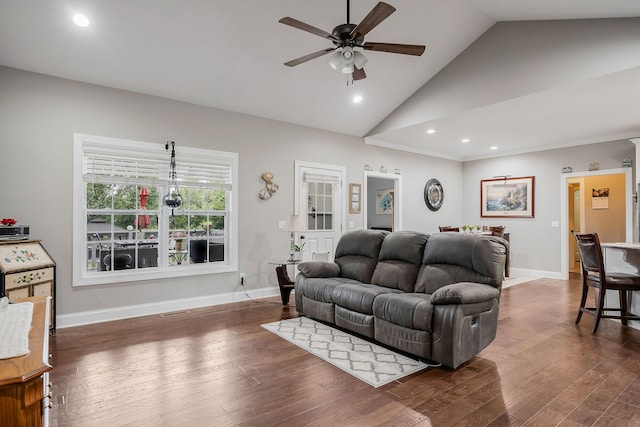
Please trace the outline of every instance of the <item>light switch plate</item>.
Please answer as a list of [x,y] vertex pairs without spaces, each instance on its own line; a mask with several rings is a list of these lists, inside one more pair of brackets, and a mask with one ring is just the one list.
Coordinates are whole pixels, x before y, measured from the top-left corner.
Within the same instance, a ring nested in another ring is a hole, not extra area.
[[551,227],[554,228],[559,228],[560,226],[560,225],[559,221],[552,221],[551,223]]
[[286,221],[279,221],[278,226],[279,229],[284,229],[286,224]]

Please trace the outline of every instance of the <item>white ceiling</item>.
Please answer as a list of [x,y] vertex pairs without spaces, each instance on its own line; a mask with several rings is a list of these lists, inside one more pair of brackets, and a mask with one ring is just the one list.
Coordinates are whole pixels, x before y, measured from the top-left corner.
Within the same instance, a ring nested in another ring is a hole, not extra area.
[[[345,76],[327,67],[328,55],[291,68],[282,63],[330,46],[323,38],[278,23],[279,18],[289,16],[330,32],[333,27],[346,21],[346,0],[247,0],[243,1],[201,0],[67,0],[0,0],[0,61],[1,65],[233,111],[363,137],[497,21],[640,16],[640,0],[386,0],[398,10],[367,35],[367,41],[427,45],[426,53],[417,57],[368,51],[367,78],[348,86]],[[637,69],[556,90],[535,94],[442,119],[439,129],[468,127],[479,135],[489,135],[502,146],[498,155],[561,146],[568,140],[586,143],[640,135],[633,113],[639,107],[626,100],[629,114],[612,114],[604,126],[584,126],[597,121],[581,116],[580,123],[559,122],[544,128],[533,126],[536,114],[552,117],[549,107],[559,95],[581,109],[585,94],[602,95],[605,103],[613,97],[601,87],[612,87],[624,95],[625,85],[639,78]],[[451,144],[442,144],[420,151],[460,160],[487,157],[486,150],[478,152]],[[351,22],[358,23],[378,1],[374,0],[353,0],[351,6]],[[395,131],[388,139],[415,152],[413,127]],[[87,15],[92,22],[88,28],[76,27],[70,17],[78,11]],[[364,97],[360,104],[350,102],[355,93]],[[512,118],[506,128],[504,114]]]

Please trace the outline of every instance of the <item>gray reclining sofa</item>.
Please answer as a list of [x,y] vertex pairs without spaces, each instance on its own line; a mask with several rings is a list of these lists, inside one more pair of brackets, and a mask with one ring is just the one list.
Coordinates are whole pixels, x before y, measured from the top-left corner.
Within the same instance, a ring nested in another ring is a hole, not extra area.
[[300,314],[338,326],[410,354],[454,368],[471,359],[495,339],[498,317],[499,301],[508,246],[508,242],[498,237],[457,233],[438,233],[431,235],[405,231],[358,230],[344,234],[338,243],[335,254],[335,262],[315,261],[300,263],[295,283],[296,309]]

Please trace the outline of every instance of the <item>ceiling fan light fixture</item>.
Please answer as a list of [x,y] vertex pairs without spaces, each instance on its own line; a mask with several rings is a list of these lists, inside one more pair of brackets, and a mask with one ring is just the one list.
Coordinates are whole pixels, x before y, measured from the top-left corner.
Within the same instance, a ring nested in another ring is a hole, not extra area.
[[357,68],[361,69],[367,64],[368,60],[361,52],[357,51],[355,52],[354,53],[354,58],[353,63]]
[[342,74],[352,74],[354,71],[354,67],[353,63],[348,63],[350,64],[343,64],[340,70]]
[[344,61],[352,62],[353,60],[353,50],[352,48],[347,46],[342,49],[342,57]]
[[354,64],[353,66],[354,58],[353,51],[351,47],[346,47],[341,50],[337,51],[330,57],[328,62],[330,67],[335,70],[339,70],[340,72],[345,74],[349,74],[353,73],[354,69]]
[[340,65],[342,57],[340,51],[335,51],[330,57],[328,61],[329,66],[336,71]]
[[354,66],[361,69],[367,62],[367,58],[362,53],[355,51],[351,47],[347,46],[331,55],[328,62],[331,68],[339,71],[344,74],[352,74],[355,70]]

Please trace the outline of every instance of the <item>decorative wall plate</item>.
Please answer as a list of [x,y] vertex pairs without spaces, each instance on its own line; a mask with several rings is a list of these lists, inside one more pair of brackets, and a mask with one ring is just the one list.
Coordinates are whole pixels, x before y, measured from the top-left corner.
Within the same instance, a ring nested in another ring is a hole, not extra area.
[[444,195],[443,187],[440,182],[436,179],[430,179],[426,184],[424,190],[424,198],[426,205],[431,211],[435,211],[439,210],[443,203]]

